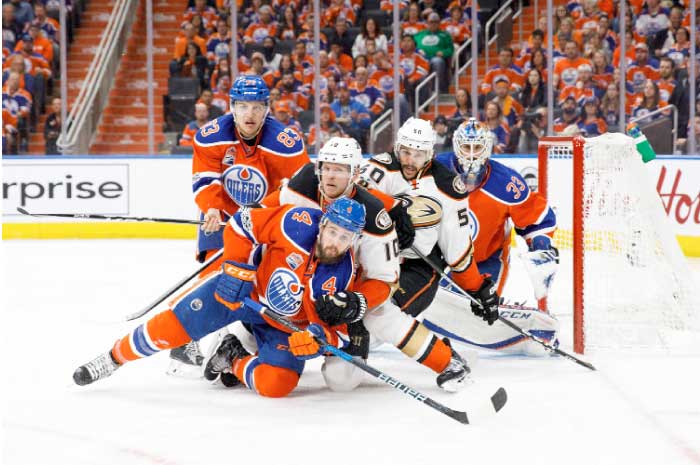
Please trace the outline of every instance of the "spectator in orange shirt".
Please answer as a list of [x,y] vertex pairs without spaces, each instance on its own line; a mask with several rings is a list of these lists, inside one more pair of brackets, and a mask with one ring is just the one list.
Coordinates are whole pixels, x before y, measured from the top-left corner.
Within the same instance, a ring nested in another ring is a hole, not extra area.
[[[218,14],[215,9],[207,5],[207,0],[194,0],[194,6],[188,8],[183,15],[183,22],[190,21],[191,23],[195,16],[199,16],[202,21],[202,26],[210,32],[214,27],[218,18]],[[198,25],[194,24],[197,28]]]
[[590,61],[579,56],[579,48],[576,42],[570,39],[565,46],[565,57],[561,58],[555,65],[553,71],[553,83],[555,87],[562,88],[566,86],[571,86],[575,85],[578,78],[578,67],[584,64],[586,64],[592,67]]
[[197,103],[195,106],[195,119],[186,124],[180,139],[178,145],[183,146],[192,146],[193,144],[194,137],[201,127],[209,121],[209,116],[207,106],[202,103]]
[[513,63],[513,50],[509,47],[504,47],[500,49],[498,57],[499,63],[489,69],[485,75],[482,83],[480,87],[481,94],[488,96],[494,89],[495,80],[503,76],[507,79],[511,86],[511,91],[518,92],[523,84],[523,71]]
[[[416,52],[416,45],[413,36],[404,33],[401,40],[401,48],[400,65],[403,73],[406,93],[411,108],[415,108],[415,88],[428,74],[430,67],[429,63],[424,56]],[[432,90],[425,86],[422,91],[421,98],[425,100]]]
[[294,130],[300,136],[298,137],[303,137],[303,133],[302,128],[299,122],[293,118],[292,113],[290,106],[290,102],[287,100],[280,100],[275,103],[273,110],[273,115],[275,119],[276,119],[286,126]]
[[401,24],[402,34],[414,35],[423,30],[427,28],[427,24],[422,20],[421,20],[419,7],[417,3],[410,3],[403,22]]
[[524,112],[522,105],[509,94],[510,83],[506,77],[498,77],[494,84],[495,96],[493,100],[498,104],[502,111],[503,116],[506,120],[509,126],[514,127]]
[[322,27],[328,27],[336,23],[339,18],[341,18],[351,27],[356,21],[356,15],[354,10],[350,7],[346,5],[345,0],[331,0],[329,5],[323,12],[323,16],[321,17]]
[[273,19],[273,13],[271,7],[268,5],[261,5],[258,10],[259,22],[253,23],[246,28],[244,36],[244,42],[249,43],[256,43],[261,44],[266,36],[276,36],[277,30],[277,23]]
[[183,57],[186,53],[187,44],[190,42],[194,42],[199,47],[201,52],[203,55],[207,53],[206,44],[206,40],[197,34],[197,32],[193,24],[188,21],[182,27],[183,35],[179,35],[175,40],[175,47],[173,57],[176,61]]
[[543,45],[544,41],[544,32],[539,29],[534,29],[530,36],[529,45],[527,48],[522,49],[520,55],[514,62],[517,66],[525,71],[528,64],[530,62],[535,51],[544,51]]
[[453,42],[457,45],[463,44],[466,40],[470,38],[471,34],[469,25],[464,18],[464,11],[459,5],[455,5],[450,10],[450,17],[442,20],[439,28],[449,33],[452,37]]
[[646,80],[650,79],[655,81],[660,78],[658,70],[659,64],[655,58],[650,58],[648,46],[644,43],[640,42],[635,45],[635,60],[627,70],[626,80],[633,88],[635,92],[640,92]]
[[[28,26],[28,35],[33,39],[33,51],[36,53],[41,54],[49,65],[53,65],[54,55],[54,44],[42,35],[38,24],[33,23]],[[19,41],[15,47],[16,52],[20,50],[24,47],[24,41]]]
[[673,60],[668,57],[663,57],[660,59],[659,72],[660,76],[657,84],[659,88],[661,100],[667,103],[669,102],[674,90],[677,85],[677,82],[675,78],[675,68]]
[[270,70],[264,66],[264,55],[260,52],[254,52],[251,57],[251,68],[243,73],[241,74],[256,75],[262,77],[268,87],[272,87],[274,80],[274,76],[271,70]]
[[296,41],[292,57],[292,59],[297,70],[301,71],[302,75],[302,81],[307,85],[311,85],[314,78],[314,58],[307,53],[306,44],[302,41]]
[[276,86],[280,91],[282,100],[283,99],[291,100],[294,104],[291,108],[294,114],[301,110],[307,110],[309,107],[309,101],[310,99],[308,93],[309,89],[298,79],[296,77],[294,72],[288,69],[281,72],[281,78]]
[[597,29],[599,18],[598,0],[584,0],[582,13],[574,23],[575,29],[579,30],[583,30],[591,28]]
[[187,45],[186,54],[177,61],[171,64],[170,71],[171,75],[176,76],[198,78],[201,88],[206,88],[209,84],[209,75],[207,59],[201,52],[199,48],[193,41]]
[[340,69],[343,74],[349,73],[352,71],[353,63],[352,57],[344,52],[343,49],[342,42],[337,39],[331,39],[330,43],[330,47],[329,60],[331,64],[335,64]]

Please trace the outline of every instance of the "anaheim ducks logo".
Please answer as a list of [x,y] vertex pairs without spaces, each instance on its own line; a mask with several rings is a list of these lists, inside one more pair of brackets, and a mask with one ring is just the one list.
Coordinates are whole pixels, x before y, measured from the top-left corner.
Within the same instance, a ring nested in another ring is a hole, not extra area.
[[259,203],[267,194],[268,188],[268,184],[262,172],[255,167],[244,165],[234,165],[226,170],[222,175],[225,190],[232,200],[240,206],[251,206]]
[[297,275],[286,269],[282,268],[278,268],[271,274],[265,293],[267,302],[271,309],[280,314],[287,316],[293,316],[297,314],[301,306],[304,288],[301,284]]
[[415,228],[425,228],[433,226],[440,222],[443,214],[443,210],[440,202],[430,197],[421,195],[415,196],[402,196],[401,199],[403,203],[407,208],[413,224]]

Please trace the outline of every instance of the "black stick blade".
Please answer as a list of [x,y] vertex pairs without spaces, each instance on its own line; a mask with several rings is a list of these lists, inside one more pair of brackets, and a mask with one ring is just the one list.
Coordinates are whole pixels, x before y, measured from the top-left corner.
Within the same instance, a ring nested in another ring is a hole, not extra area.
[[491,397],[491,401],[494,408],[496,412],[499,412],[507,402],[507,394],[504,388],[500,387]]
[[18,207],[16,208],[18,212],[24,215],[28,215],[31,216],[31,214],[25,209],[21,207]]

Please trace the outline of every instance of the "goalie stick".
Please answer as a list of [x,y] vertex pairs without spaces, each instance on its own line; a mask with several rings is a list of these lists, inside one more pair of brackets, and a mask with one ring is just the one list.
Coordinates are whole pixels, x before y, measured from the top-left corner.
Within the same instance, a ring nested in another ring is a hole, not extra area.
[[[334,355],[353,365],[410,397],[438,411],[463,424],[470,424],[468,412],[454,410],[432,399],[392,377],[371,366],[359,361],[340,349],[327,343],[325,339],[315,337],[316,342],[320,344],[325,352],[329,352]],[[271,319],[293,331],[303,331],[288,320],[261,304],[249,298],[244,298],[244,305]],[[494,414],[501,410],[507,401],[507,394],[504,388],[500,387],[489,399],[485,407],[489,412]]]
[[[590,363],[582,360],[556,347],[550,345],[503,317],[499,315],[498,320],[515,331],[541,345],[547,350],[553,352],[593,371],[597,369]],[[411,250],[415,253],[438,273],[456,289],[471,301],[481,307],[481,304],[475,299],[471,295],[448,276],[446,272],[439,267],[414,246],[410,246]],[[507,308],[512,306],[502,305]]]
[[[17,211],[22,214],[37,217],[57,217],[83,219],[95,219],[117,221],[153,222],[183,224],[187,224],[200,225],[205,223],[199,220],[191,220],[168,218],[146,217],[134,217],[111,215],[88,214],[76,213],[31,213],[21,207],[17,207]],[[219,222],[220,226],[226,226],[226,222]]]
[[221,249],[207,260],[195,271],[186,277],[179,281],[155,300],[141,310],[128,315],[125,317],[125,321],[129,321],[140,318],[152,310],[158,305],[176,292],[192,279],[198,276],[203,271],[223,255],[223,249]]

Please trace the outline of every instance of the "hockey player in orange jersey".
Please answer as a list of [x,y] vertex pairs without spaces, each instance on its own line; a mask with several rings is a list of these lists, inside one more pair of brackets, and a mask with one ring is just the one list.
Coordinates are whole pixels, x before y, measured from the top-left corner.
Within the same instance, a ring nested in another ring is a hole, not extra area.
[[[353,293],[347,293],[347,301],[356,298],[366,303],[367,313],[362,321],[347,325],[350,342],[349,354],[367,359],[370,335],[377,342],[388,342],[398,347],[404,354],[436,372],[438,385],[449,391],[455,391],[466,384],[469,368],[459,354],[451,350],[448,343],[440,339],[420,323],[391,303],[389,299],[398,285],[399,267],[398,253],[400,248],[407,248],[413,243],[414,233],[407,210],[400,201],[379,191],[368,191],[357,184],[364,161],[360,146],[354,139],[334,137],[320,149],[316,163],[308,163],[278,192],[265,199],[262,204],[273,205],[288,203],[300,206],[326,209],[329,204],[342,196],[346,196],[364,205],[367,213],[366,224],[355,250],[362,280]],[[337,357],[325,358],[322,372],[327,385],[334,390],[350,390],[360,384],[363,373]],[[329,323],[338,324],[336,316],[349,302],[336,296],[317,303],[317,312],[320,318]],[[392,228],[392,219],[397,226]]]
[[[204,375],[211,380],[221,377],[229,385],[241,383],[263,396],[283,397],[294,389],[304,368],[304,359],[319,354],[311,335],[306,331],[290,334],[284,327],[242,305],[244,298],[250,296],[303,329],[308,326],[310,331],[325,335],[330,344],[339,344],[335,332],[316,316],[315,304],[327,295],[340,296],[355,289],[355,262],[352,247],[365,224],[365,208],[353,200],[342,198],[332,204],[325,214],[316,209],[287,206],[255,209],[243,208],[233,215],[224,232],[224,262],[221,270],[210,273],[170,304],[170,308],[147,321],[116,342],[111,350],[76,370],[73,376],[76,385],[86,385],[109,376],[124,364],[205,336],[235,321],[243,321],[249,325],[258,342],[258,353],[248,353],[234,335],[228,334],[206,365]],[[352,310],[352,315],[344,315],[351,321],[361,320],[366,308],[360,305],[347,306],[345,310]]]
[[[474,257],[480,272],[488,274],[498,287],[498,294],[502,294],[508,276],[510,257],[512,224],[518,235],[524,238],[530,250],[522,256],[534,287],[535,297],[539,299],[545,297],[557,268],[559,251],[551,244],[556,226],[556,217],[545,198],[536,192],[531,191],[519,173],[490,158],[492,151],[493,140],[486,129],[472,117],[456,129],[453,138],[454,153],[442,153],[437,158],[438,162],[459,174],[469,193],[469,221],[474,247]],[[552,317],[543,312],[520,312],[524,319],[537,320],[536,328],[540,337],[554,341],[559,324]],[[491,334],[488,344],[477,344],[495,349],[510,347],[528,340],[513,334],[509,337],[493,338]],[[507,316],[514,312],[500,312]],[[514,321],[520,325],[522,321]]]
[[[193,190],[196,202],[203,215],[204,224],[198,233],[197,259],[202,262],[224,246],[220,223],[227,219],[241,207],[256,205],[268,194],[278,188],[283,179],[288,178],[309,160],[304,144],[298,133],[282,124],[270,116],[268,87],[260,76],[243,75],[236,78],[229,92],[231,112],[207,123],[196,134],[193,141]],[[170,354],[173,360],[168,372],[174,374],[184,370],[182,365],[200,365],[203,359],[197,343],[193,341],[186,347],[176,349]],[[220,259],[201,274],[203,275],[221,265]]]

